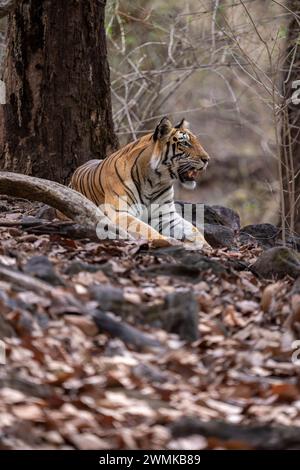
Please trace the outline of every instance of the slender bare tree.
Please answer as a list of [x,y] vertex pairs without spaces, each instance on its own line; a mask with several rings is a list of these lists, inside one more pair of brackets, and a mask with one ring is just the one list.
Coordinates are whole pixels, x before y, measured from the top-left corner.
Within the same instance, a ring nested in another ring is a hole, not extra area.
[[298,0],[290,0],[288,7],[291,12],[287,35],[287,44],[286,57],[283,70],[284,75],[283,82],[283,92],[285,99],[283,110],[282,129],[282,166],[284,197],[285,212],[288,225],[292,231],[300,232],[300,103],[298,90],[300,83],[300,6]]

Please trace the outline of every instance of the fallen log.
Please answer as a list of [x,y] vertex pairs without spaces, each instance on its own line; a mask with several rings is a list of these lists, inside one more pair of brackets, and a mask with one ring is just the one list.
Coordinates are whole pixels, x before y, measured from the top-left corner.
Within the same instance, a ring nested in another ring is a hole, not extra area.
[[140,331],[136,328],[121,320],[110,313],[103,312],[98,310],[92,313],[92,318],[99,329],[99,332],[109,333],[111,336],[120,338],[125,343],[131,346],[137,350],[162,349],[163,347],[159,341],[152,337]]
[[0,219],[0,227],[6,227],[11,228],[15,227],[20,229],[26,232],[37,235],[57,235],[65,238],[76,239],[82,239],[87,238],[93,241],[100,241],[96,231],[95,227],[88,227],[78,224],[72,222],[64,221],[52,221],[35,218],[31,220],[25,220],[21,219],[16,221],[7,221],[4,219]]
[[0,172],[0,194],[23,198],[32,201],[37,201],[42,202],[58,210],[68,218],[85,228],[87,234],[96,231],[99,239],[108,238],[114,239],[117,235],[122,238],[128,239],[132,238],[126,232],[113,224],[97,206],[80,193],[70,188],[55,182],[16,173],[6,172]]
[[14,270],[4,265],[0,264],[0,280],[11,283],[15,287],[19,289],[27,290],[35,292],[39,294],[51,294],[52,288],[49,284],[33,277],[23,273],[17,270]]
[[55,235],[59,236],[63,238],[68,238],[73,240],[88,239],[94,241],[99,241],[100,239],[97,232],[95,228],[91,227],[86,227],[80,224],[76,224],[71,222],[55,222],[43,221],[42,223],[29,226],[30,225],[26,226],[26,223],[21,225],[22,230],[32,234],[39,235]]

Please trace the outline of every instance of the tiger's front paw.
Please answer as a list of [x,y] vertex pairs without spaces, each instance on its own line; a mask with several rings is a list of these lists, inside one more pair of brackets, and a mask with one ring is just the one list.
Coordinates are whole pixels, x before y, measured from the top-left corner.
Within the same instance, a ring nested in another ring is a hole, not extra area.
[[162,238],[157,238],[150,241],[151,242],[151,246],[157,248],[161,248],[175,246],[182,246],[182,242],[179,241],[173,238],[161,237]]
[[204,238],[200,237],[199,238],[192,240],[186,240],[184,243],[184,245],[187,249],[192,250],[200,250],[208,254],[210,254],[211,253],[213,249]]

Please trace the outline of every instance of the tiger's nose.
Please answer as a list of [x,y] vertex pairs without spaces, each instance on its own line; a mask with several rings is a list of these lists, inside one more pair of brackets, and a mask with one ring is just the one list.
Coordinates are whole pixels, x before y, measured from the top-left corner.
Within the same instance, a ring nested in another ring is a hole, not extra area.
[[207,164],[209,160],[210,157],[207,155],[203,156],[201,156],[201,161],[205,164]]

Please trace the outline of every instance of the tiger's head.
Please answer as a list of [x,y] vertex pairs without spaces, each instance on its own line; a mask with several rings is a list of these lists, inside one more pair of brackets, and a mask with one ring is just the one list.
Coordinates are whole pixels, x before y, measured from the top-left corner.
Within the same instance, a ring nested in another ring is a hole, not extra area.
[[188,123],[184,119],[178,124],[174,126],[166,116],[157,125],[153,134],[153,140],[155,144],[153,154],[151,160],[151,167],[159,171],[163,171],[170,176],[171,179],[178,179],[183,185],[189,189],[194,189],[196,185],[196,181],[202,171],[206,169],[210,157],[204,149],[197,138],[188,128]]

